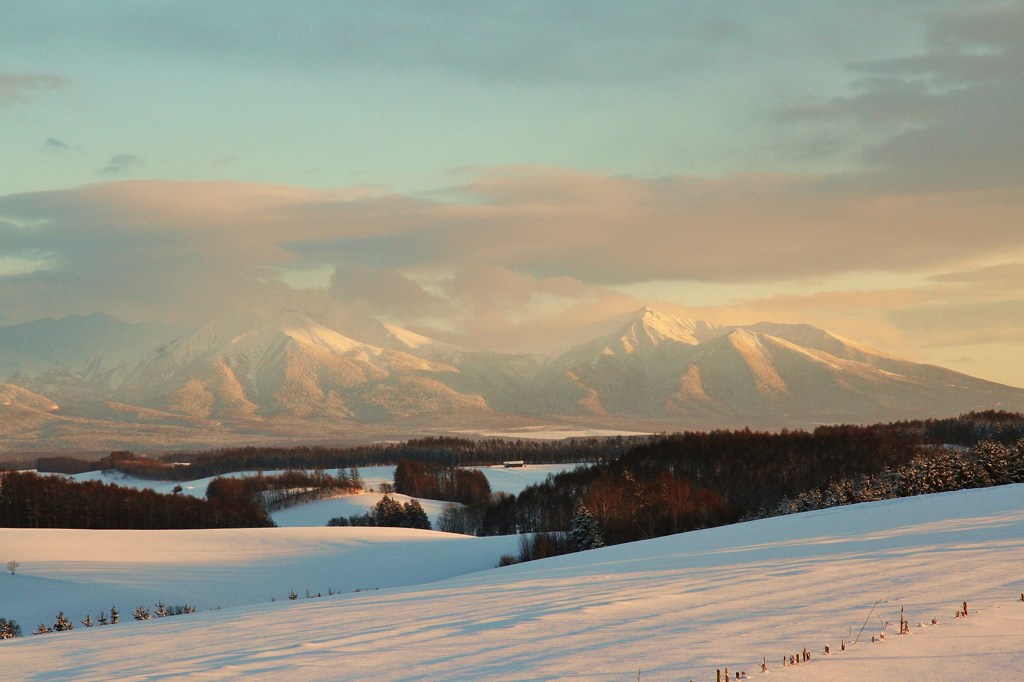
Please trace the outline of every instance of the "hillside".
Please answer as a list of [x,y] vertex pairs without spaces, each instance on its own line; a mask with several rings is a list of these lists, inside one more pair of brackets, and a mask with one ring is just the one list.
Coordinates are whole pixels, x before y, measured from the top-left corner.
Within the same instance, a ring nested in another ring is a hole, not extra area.
[[[0,575],[0,593],[5,606],[72,591],[106,609],[111,596],[137,601],[178,598],[169,589],[185,587],[226,600],[241,592],[253,597],[252,605],[155,620],[1,642],[5,673],[13,679],[181,677],[312,680],[517,679],[629,680],[649,680],[714,679],[716,667],[743,670],[753,679],[764,655],[772,672],[801,680],[855,681],[892,678],[958,680],[967,676],[1014,679],[1024,664],[1024,609],[1019,565],[1024,552],[1024,484],[865,504],[739,524],[495,569],[466,560],[464,547],[485,548],[490,541],[414,531],[371,529],[268,529],[221,537],[218,532],[128,533],[0,530],[0,544],[22,562],[17,575]],[[270,603],[270,597],[316,575],[343,589],[350,574],[380,590]],[[886,623],[895,624],[903,606],[911,623],[911,636],[898,637],[890,624],[884,643],[870,643]],[[781,658],[807,647],[814,659],[795,670],[781,670]],[[455,566],[480,572],[433,582]],[[954,619],[954,612],[966,599],[971,617]],[[848,645],[867,622],[858,645]]]

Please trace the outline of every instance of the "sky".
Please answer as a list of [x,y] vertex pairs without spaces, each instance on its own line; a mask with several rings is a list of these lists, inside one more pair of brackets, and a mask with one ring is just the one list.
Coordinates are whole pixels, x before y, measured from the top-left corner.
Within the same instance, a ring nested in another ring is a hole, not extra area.
[[108,313],[126,320],[198,324],[227,310],[300,297],[328,300],[438,338],[503,351],[549,349],[574,328],[644,306],[726,325],[770,321],[811,323],[891,353],[1024,387],[1024,2],[989,0],[666,2],[245,2],[0,1],[0,325],[71,314]]

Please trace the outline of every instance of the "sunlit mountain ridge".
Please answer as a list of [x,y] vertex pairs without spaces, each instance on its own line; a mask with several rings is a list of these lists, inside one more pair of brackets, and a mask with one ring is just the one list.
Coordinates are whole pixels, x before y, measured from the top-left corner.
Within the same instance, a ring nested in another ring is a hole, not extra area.
[[454,346],[370,317],[345,315],[336,310],[268,309],[235,312],[187,332],[157,325],[134,325],[106,316],[74,317],[0,328],[5,423],[2,449],[75,447],[76,435],[99,447],[132,443],[166,445],[195,442],[233,442],[258,436],[290,440],[317,439],[374,432],[405,433],[540,423],[601,425],[655,430],[754,426],[758,428],[806,427],[833,422],[860,423],[953,415],[975,409],[1024,410],[1024,390],[905,360],[808,325],[769,323],[728,327],[680,318],[645,307],[635,312],[612,333],[593,338],[552,357],[496,353]]

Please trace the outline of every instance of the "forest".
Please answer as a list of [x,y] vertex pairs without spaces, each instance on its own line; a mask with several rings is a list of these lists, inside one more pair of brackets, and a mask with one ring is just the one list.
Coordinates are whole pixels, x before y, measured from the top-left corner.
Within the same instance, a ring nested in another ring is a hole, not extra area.
[[[568,533],[584,511],[609,545],[836,503],[1024,480],[1024,415],[989,410],[941,420],[906,421],[866,426],[821,426],[811,431],[758,432],[749,430],[674,433],[639,437],[587,438],[553,442],[497,439],[427,438],[394,444],[353,447],[239,448],[147,458],[126,451],[114,452],[89,466],[165,480],[188,480],[240,470],[303,468],[314,470],[239,479],[218,478],[210,486],[206,500],[173,502],[143,490],[153,511],[139,509],[140,502],[108,502],[120,495],[99,484],[71,484],[57,477],[12,478],[6,473],[0,504],[0,524],[80,524],[86,527],[202,527],[198,523],[247,525],[269,522],[268,510],[296,501],[360,488],[356,465],[396,464],[394,490],[413,497],[450,501],[436,524],[440,530],[485,535],[520,533]],[[483,473],[463,467],[494,464],[509,460],[537,463],[578,463],[583,464],[513,495],[491,492]],[[192,503],[213,505],[206,514],[186,507]],[[326,467],[340,467],[337,477],[324,473]],[[355,523],[379,523],[371,514]]]
[[428,462],[449,466],[494,465],[511,460],[521,460],[528,464],[594,462],[618,457],[636,444],[649,440],[648,436],[616,436],[605,438],[572,438],[560,441],[549,441],[525,439],[509,440],[493,438],[478,440],[449,437],[429,437],[398,443],[374,444],[340,448],[322,446],[272,447],[249,446],[197,452],[171,452],[156,458],[144,457],[128,451],[117,451],[99,460],[92,461],[56,456],[38,458],[36,468],[42,472],[73,474],[96,470],[113,470],[151,480],[192,480],[240,471],[299,469],[332,469],[368,466],[396,465],[402,460]]
[[28,528],[140,529],[145,530],[247,527],[262,527],[274,525],[263,507],[246,502],[221,499],[202,499],[184,495],[159,494],[150,489],[139,490],[96,481],[74,482],[58,476],[40,476],[33,472],[0,472],[0,526]]

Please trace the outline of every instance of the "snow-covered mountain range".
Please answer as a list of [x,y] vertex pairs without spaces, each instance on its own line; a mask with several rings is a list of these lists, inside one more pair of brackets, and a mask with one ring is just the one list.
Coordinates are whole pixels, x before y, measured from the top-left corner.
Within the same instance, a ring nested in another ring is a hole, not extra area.
[[951,415],[974,409],[1024,410],[1024,391],[937,367],[903,360],[811,326],[767,323],[729,327],[678,318],[645,307],[622,321],[614,332],[590,339],[554,357],[503,354],[456,347],[371,318],[347,316],[329,308],[310,310],[295,308],[240,311],[189,331],[158,324],[130,324],[105,315],[47,320],[0,328],[0,450],[235,442],[257,436],[296,440],[312,440],[372,432],[406,434],[445,428],[484,428],[554,422],[640,429],[809,426],[824,422],[864,422]]

